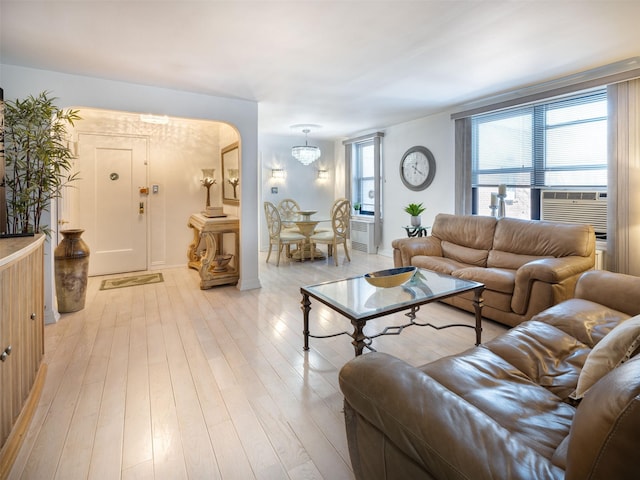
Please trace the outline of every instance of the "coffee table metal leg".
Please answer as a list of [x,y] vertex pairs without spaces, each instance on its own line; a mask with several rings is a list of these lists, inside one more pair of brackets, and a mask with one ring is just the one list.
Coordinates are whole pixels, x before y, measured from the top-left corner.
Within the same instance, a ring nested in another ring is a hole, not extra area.
[[309,313],[311,309],[311,303],[308,295],[303,293],[303,297],[301,303],[301,308],[303,312],[303,325],[304,345],[303,350],[309,350]]
[[367,339],[363,332],[366,321],[361,321],[353,320],[352,323],[354,330],[351,336],[353,339],[352,344],[354,347],[355,352],[355,356],[361,355],[366,344],[365,340]]
[[475,313],[476,346],[481,344],[482,322],[482,315],[483,301],[482,294],[485,287],[481,287],[474,290],[474,298],[473,302]]

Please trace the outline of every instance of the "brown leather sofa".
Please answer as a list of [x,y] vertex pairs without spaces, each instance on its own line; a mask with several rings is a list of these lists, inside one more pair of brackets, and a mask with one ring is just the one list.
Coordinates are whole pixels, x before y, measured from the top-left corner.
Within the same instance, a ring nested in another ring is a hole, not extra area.
[[[582,275],[576,286],[576,297],[556,305],[485,344],[416,368],[385,353],[368,353],[347,362],[340,372],[339,380],[345,399],[345,420],[350,457],[356,479],[514,479],[620,480],[640,478],[634,459],[640,449],[640,354],[617,366],[612,363],[578,403],[569,398],[587,373],[586,364],[597,358],[596,351],[609,360],[628,350],[637,352],[640,330],[640,278],[602,271],[591,271]],[[612,346],[610,340],[621,338],[617,332],[634,325],[634,346]]]
[[[395,266],[416,266],[485,284],[483,316],[513,327],[530,318],[537,313],[572,296],[577,278],[584,272],[593,268],[595,263],[595,234],[592,226],[540,221],[530,221],[511,218],[497,219],[493,217],[437,214],[429,236],[425,237],[395,239],[392,243]],[[474,311],[472,293],[448,298],[445,302],[468,311]]]

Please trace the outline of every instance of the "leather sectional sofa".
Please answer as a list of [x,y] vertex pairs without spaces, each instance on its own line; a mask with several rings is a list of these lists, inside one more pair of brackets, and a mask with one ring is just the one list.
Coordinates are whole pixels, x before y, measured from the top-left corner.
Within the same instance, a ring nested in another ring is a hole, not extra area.
[[[485,284],[483,317],[495,320],[509,326],[514,326],[530,318],[537,313],[572,296],[576,282],[581,273],[593,268],[595,263],[595,236],[593,227],[584,225],[480,216],[465,216],[438,214],[435,219],[429,236],[397,239],[392,242],[395,267],[413,265],[461,278],[480,282]],[[444,301],[457,307],[473,312],[472,294],[452,297]]]
[[345,399],[345,418],[350,457],[356,479],[507,479],[520,480],[567,479],[619,480],[639,478],[634,459],[640,449],[640,355],[635,356],[640,340],[640,278],[603,271],[590,271],[580,277],[573,298],[552,307],[490,341],[459,354],[443,358],[417,368],[384,353],[368,353],[347,362],[340,371],[339,380]]

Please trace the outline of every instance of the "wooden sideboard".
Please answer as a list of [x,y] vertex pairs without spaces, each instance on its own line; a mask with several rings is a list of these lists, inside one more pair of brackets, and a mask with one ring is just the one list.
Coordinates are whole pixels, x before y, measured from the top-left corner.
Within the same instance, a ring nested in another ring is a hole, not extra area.
[[[239,279],[240,252],[239,243],[239,218],[230,216],[224,217],[210,218],[200,214],[192,214],[189,219],[188,226],[193,229],[194,236],[187,253],[189,267],[198,270],[200,277],[200,289],[207,289],[217,285],[236,284]],[[222,265],[224,255],[232,258],[227,258],[228,264]]]
[[38,402],[46,373],[46,367],[42,362],[44,351],[44,235],[37,236],[0,239],[0,439],[0,479],[4,479],[8,476]]

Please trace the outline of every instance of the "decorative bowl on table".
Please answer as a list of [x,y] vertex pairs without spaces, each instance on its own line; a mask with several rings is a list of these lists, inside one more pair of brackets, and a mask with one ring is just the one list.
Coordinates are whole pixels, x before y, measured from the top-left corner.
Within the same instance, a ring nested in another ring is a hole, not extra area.
[[233,254],[223,254],[221,255],[216,255],[213,261],[214,265],[213,268],[213,272],[225,272],[227,269],[227,267],[233,257]]
[[417,267],[413,266],[401,267],[368,273],[364,275],[365,280],[370,284],[376,287],[387,288],[398,286],[410,280],[417,270]]
[[311,216],[318,212],[315,210],[299,210],[297,213],[301,216],[303,221],[309,221]]

